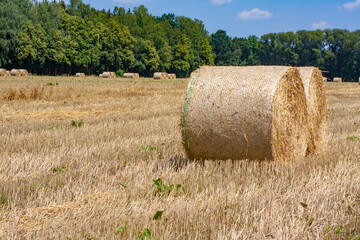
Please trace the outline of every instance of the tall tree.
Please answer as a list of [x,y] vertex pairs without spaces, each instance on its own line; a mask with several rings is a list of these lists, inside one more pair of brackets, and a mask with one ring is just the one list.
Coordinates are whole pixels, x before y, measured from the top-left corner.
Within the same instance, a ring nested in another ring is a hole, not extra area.
[[235,49],[235,46],[231,39],[224,30],[218,30],[216,33],[211,35],[211,41],[210,41],[213,51],[215,55],[215,65],[231,65],[231,60],[233,53]]

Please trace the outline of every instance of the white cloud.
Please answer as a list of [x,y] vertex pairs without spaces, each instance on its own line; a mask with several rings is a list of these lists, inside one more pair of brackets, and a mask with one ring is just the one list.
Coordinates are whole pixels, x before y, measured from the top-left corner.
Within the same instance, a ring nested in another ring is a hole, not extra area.
[[324,29],[332,27],[325,21],[323,21],[314,23],[311,24],[312,28],[317,29]]
[[349,2],[342,5],[342,9],[343,8],[347,10],[353,10],[360,7],[360,0],[357,0],[353,2]]
[[257,8],[256,8],[249,11],[244,11],[240,12],[237,16],[238,19],[264,19],[272,17],[273,14],[270,12],[266,10],[261,10]]
[[217,5],[222,5],[223,4],[232,2],[234,0],[211,0],[211,3]]

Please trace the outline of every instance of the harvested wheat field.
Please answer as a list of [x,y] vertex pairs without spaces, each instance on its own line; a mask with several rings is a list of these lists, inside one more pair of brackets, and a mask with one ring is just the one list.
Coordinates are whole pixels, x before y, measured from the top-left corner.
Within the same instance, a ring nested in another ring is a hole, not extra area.
[[121,78],[109,79],[90,77],[81,79],[74,77],[3,77],[0,82],[0,239],[140,239],[150,234],[152,239],[355,239],[360,233],[360,87],[358,83],[324,83],[329,113],[329,150],[327,155],[312,155],[291,163],[252,160],[191,162],[184,160],[185,153],[182,146],[180,120],[188,79],[166,80],[142,79],[138,80]]

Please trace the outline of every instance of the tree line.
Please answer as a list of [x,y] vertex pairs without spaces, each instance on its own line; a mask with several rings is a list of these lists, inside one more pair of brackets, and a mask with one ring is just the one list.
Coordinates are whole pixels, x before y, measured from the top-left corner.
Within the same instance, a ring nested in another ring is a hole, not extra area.
[[157,71],[173,72],[183,78],[202,65],[272,65],[317,66],[330,78],[338,76],[350,81],[356,81],[360,74],[360,31],[332,30],[303,31],[262,35],[259,39],[256,35],[245,38],[230,38],[224,30],[219,30],[215,33],[209,35],[202,21],[172,14],[165,14],[159,17],[151,15],[143,5],[127,10],[121,7],[116,7],[112,10],[97,10],[79,0],[72,0],[66,5],[64,1],[0,0],[0,68],[25,68],[34,73],[47,75],[70,74],[77,72],[84,72],[88,74],[98,74],[104,71],[115,71],[120,75],[124,72],[137,72],[144,76],[150,76]]

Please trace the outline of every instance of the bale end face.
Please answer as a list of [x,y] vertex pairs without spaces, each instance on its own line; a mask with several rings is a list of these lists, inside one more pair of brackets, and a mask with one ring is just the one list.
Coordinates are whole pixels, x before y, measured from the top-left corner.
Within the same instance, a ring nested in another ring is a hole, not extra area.
[[272,151],[273,159],[283,161],[293,161],[298,159],[302,159],[306,155],[308,127],[307,116],[306,97],[304,91],[304,87],[298,69],[292,68],[287,71],[280,81],[273,98],[272,111],[273,117],[272,117],[271,140]]
[[300,67],[299,71],[305,87],[305,92],[307,100],[308,114],[308,127],[309,131],[308,136],[308,143],[307,154],[321,154],[326,153],[327,149],[328,135],[328,125],[327,120],[328,116],[328,112],[326,104],[326,98],[324,89],[324,85],[322,73],[318,68],[312,67]]

